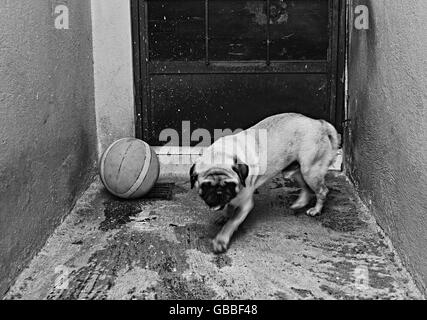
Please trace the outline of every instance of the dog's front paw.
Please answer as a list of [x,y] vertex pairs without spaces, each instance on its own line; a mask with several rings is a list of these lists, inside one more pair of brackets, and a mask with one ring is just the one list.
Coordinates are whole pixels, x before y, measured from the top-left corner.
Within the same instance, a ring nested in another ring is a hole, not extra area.
[[320,214],[320,210],[316,209],[318,208],[312,207],[314,208],[311,208],[306,211],[307,215],[312,216],[312,217],[316,216]]
[[213,248],[214,253],[222,253],[226,251],[228,246],[229,240],[223,237],[219,236],[216,237],[216,238],[212,240]]

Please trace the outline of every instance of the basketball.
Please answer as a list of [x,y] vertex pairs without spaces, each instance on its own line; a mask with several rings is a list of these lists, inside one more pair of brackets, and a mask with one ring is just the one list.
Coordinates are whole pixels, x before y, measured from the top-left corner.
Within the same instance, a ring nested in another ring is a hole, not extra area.
[[160,167],[158,157],[152,148],[145,142],[141,140],[133,138],[123,138],[111,144],[104,152],[101,157],[99,165],[100,177],[106,189],[113,194],[121,198],[130,199],[138,198],[147,194],[155,184],[159,176]]

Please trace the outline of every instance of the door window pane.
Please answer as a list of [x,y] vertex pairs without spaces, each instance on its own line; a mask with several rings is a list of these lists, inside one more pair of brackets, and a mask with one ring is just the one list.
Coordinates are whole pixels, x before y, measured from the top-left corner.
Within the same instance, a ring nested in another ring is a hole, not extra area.
[[273,60],[326,60],[329,43],[328,30],[328,0],[297,0],[293,1],[281,0],[270,0],[270,59]]
[[209,0],[209,56],[211,60],[266,60],[266,26],[267,22],[266,11],[266,0],[253,1],[229,0]]
[[[149,56],[150,60],[161,61],[193,61],[204,60],[206,56],[205,40],[207,23],[209,38],[209,60],[232,61],[266,60],[269,53],[269,60],[326,60],[329,44],[329,34],[328,30],[329,18],[329,0],[270,0],[269,20],[267,16],[267,0],[209,0],[208,10],[209,22],[205,18],[205,0],[148,0]],[[267,50],[267,29],[269,36],[271,50]]]
[[148,0],[148,14],[149,56],[150,60],[163,61],[186,61],[203,60],[205,55],[205,10],[204,0],[182,0],[178,1],[174,0],[165,1],[155,0]]

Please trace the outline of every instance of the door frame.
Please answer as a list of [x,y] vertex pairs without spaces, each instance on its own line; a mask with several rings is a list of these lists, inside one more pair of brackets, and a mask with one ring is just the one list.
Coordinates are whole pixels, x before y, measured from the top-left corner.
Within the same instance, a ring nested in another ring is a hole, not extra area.
[[[281,72],[300,73],[310,68],[310,72],[317,73],[330,73],[329,93],[330,101],[330,120],[341,134],[344,110],[345,95],[346,31],[347,6],[346,1],[338,0],[329,0],[331,34],[327,60],[321,61],[287,61],[281,64]],[[150,113],[150,85],[148,64],[142,61],[142,57],[148,57],[148,40],[146,36],[148,28],[147,13],[147,0],[131,0],[131,19],[133,58],[135,113],[135,137],[142,139],[149,134],[151,124],[148,120],[153,117]],[[248,63],[244,62],[233,63],[234,67],[231,71],[228,63],[227,72],[234,72],[238,73],[249,64],[260,72],[274,72],[274,67],[258,66],[252,61]],[[210,62],[209,67],[209,73],[219,73],[224,72],[224,67],[221,62]],[[185,66],[180,67],[180,72],[191,72],[195,70],[185,62]],[[167,150],[166,154],[183,154],[182,149],[178,150]],[[199,150],[190,150],[195,148],[186,148],[190,154],[199,153]],[[195,68],[199,62],[193,62]],[[160,74],[156,70],[150,70]],[[325,67],[330,69],[325,71]]]

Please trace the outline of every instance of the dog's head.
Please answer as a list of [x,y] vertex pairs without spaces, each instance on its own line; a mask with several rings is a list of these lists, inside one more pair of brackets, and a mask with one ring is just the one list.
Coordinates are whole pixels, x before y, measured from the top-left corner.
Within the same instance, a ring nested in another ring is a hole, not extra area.
[[233,159],[233,163],[229,168],[226,166],[214,166],[208,167],[200,165],[196,162],[190,169],[190,174],[191,188],[196,187],[200,196],[211,209],[218,210],[222,209],[239,193],[242,188],[246,187],[245,181],[249,173],[249,166],[243,163],[239,163],[236,157]]

